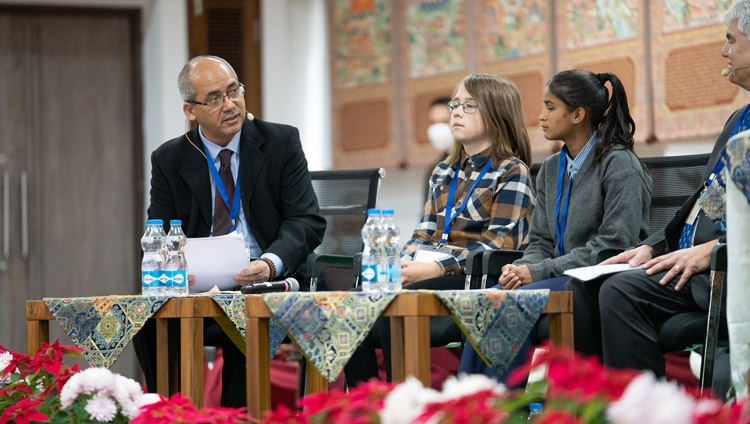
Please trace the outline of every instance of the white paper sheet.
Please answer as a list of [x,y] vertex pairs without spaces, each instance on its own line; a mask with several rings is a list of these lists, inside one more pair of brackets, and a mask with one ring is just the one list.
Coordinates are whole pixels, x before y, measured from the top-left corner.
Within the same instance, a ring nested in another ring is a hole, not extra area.
[[621,264],[599,265],[570,269],[564,272],[564,274],[583,281],[589,281],[605,275],[607,275],[629,270],[642,268],[642,266],[632,267],[626,263]]
[[232,277],[239,274],[241,270],[247,267],[248,262],[245,244],[240,234],[234,233],[222,236],[202,238],[188,238],[185,248],[185,255],[188,266],[188,274],[194,276],[194,284],[188,288],[190,293],[204,292],[210,290],[215,286],[222,290],[231,289],[239,284]]

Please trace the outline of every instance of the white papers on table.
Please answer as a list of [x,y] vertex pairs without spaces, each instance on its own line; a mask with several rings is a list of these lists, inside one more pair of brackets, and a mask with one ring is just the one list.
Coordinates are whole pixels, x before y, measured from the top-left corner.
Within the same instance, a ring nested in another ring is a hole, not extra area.
[[629,270],[642,268],[642,266],[632,267],[626,263],[619,264],[599,265],[570,269],[564,272],[564,274],[583,281],[588,281],[607,275]]
[[185,247],[185,255],[188,267],[188,274],[194,276],[194,284],[189,287],[189,292],[194,293],[208,291],[215,286],[220,290],[226,290],[239,285],[232,277],[248,266],[247,254],[243,238],[237,232],[222,236],[202,238],[188,238]]

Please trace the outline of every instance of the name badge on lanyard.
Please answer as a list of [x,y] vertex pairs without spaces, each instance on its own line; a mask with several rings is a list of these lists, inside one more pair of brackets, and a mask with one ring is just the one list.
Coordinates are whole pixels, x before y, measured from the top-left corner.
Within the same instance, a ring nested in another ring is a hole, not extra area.
[[450,232],[450,224],[457,216],[465,210],[469,202],[470,196],[473,191],[491,167],[491,161],[488,159],[482,170],[467,192],[463,203],[461,207],[454,211],[454,202],[460,166],[457,164],[449,192],[445,208],[445,217],[443,231],[440,242],[442,244],[447,244]]

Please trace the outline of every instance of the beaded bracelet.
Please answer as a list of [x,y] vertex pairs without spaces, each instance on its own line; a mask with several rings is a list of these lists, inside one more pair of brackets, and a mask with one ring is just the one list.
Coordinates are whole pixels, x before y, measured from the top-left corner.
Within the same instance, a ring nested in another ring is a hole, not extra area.
[[269,266],[270,274],[268,279],[269,281],[273,281],[276,276],[276,267],[273,261],[270,259],[266,257],[262,257],[258,259],[264,262]]

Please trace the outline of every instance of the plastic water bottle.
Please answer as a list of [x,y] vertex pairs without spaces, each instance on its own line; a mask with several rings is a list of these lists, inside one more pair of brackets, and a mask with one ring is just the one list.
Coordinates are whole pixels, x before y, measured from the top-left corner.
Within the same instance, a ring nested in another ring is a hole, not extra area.
[[529,406],[530,413],[529,411],[528,421],[529,423],[536,422],[540,421],[542,416],[543,410],[543,405],[540,403],[531,403]]
[[363,252],[361,262],[361,283],[363,291],[375,291],[380,289],[381,285],[379,282],[379,266],[381,231],[381,211],[378,209],[367,209],[367,219],[361,231],[363,244]]
[[142,269],[142,294],[148,296],[156,296],[165,295],[165,290],[167,280],[164,268],[163,245],[166,236],[163,227],[163,221],[160,219],[150,219],[146,221],[146,228],[143,236],[141,239],[141,245],[143,250]]
[[401,279],[401,273],[400,254],[401,250],[400,241],[400,230],[395,221],[393,209],[384,209],[382,212],[382,219],[384,239],[383,247],[385,251],[387,283],[386,288],[390,291],[400,290],[402,288]]
[[166,259],[165,268],[168,279],[167,288],[167,294],[171,296],[187,296],[189,292],[187,282],[187,265],[184,253],[184,247],[186,243],[186,237],[183,232],[181,220],[170,220],[170,230],[166,238],[165,247]]

